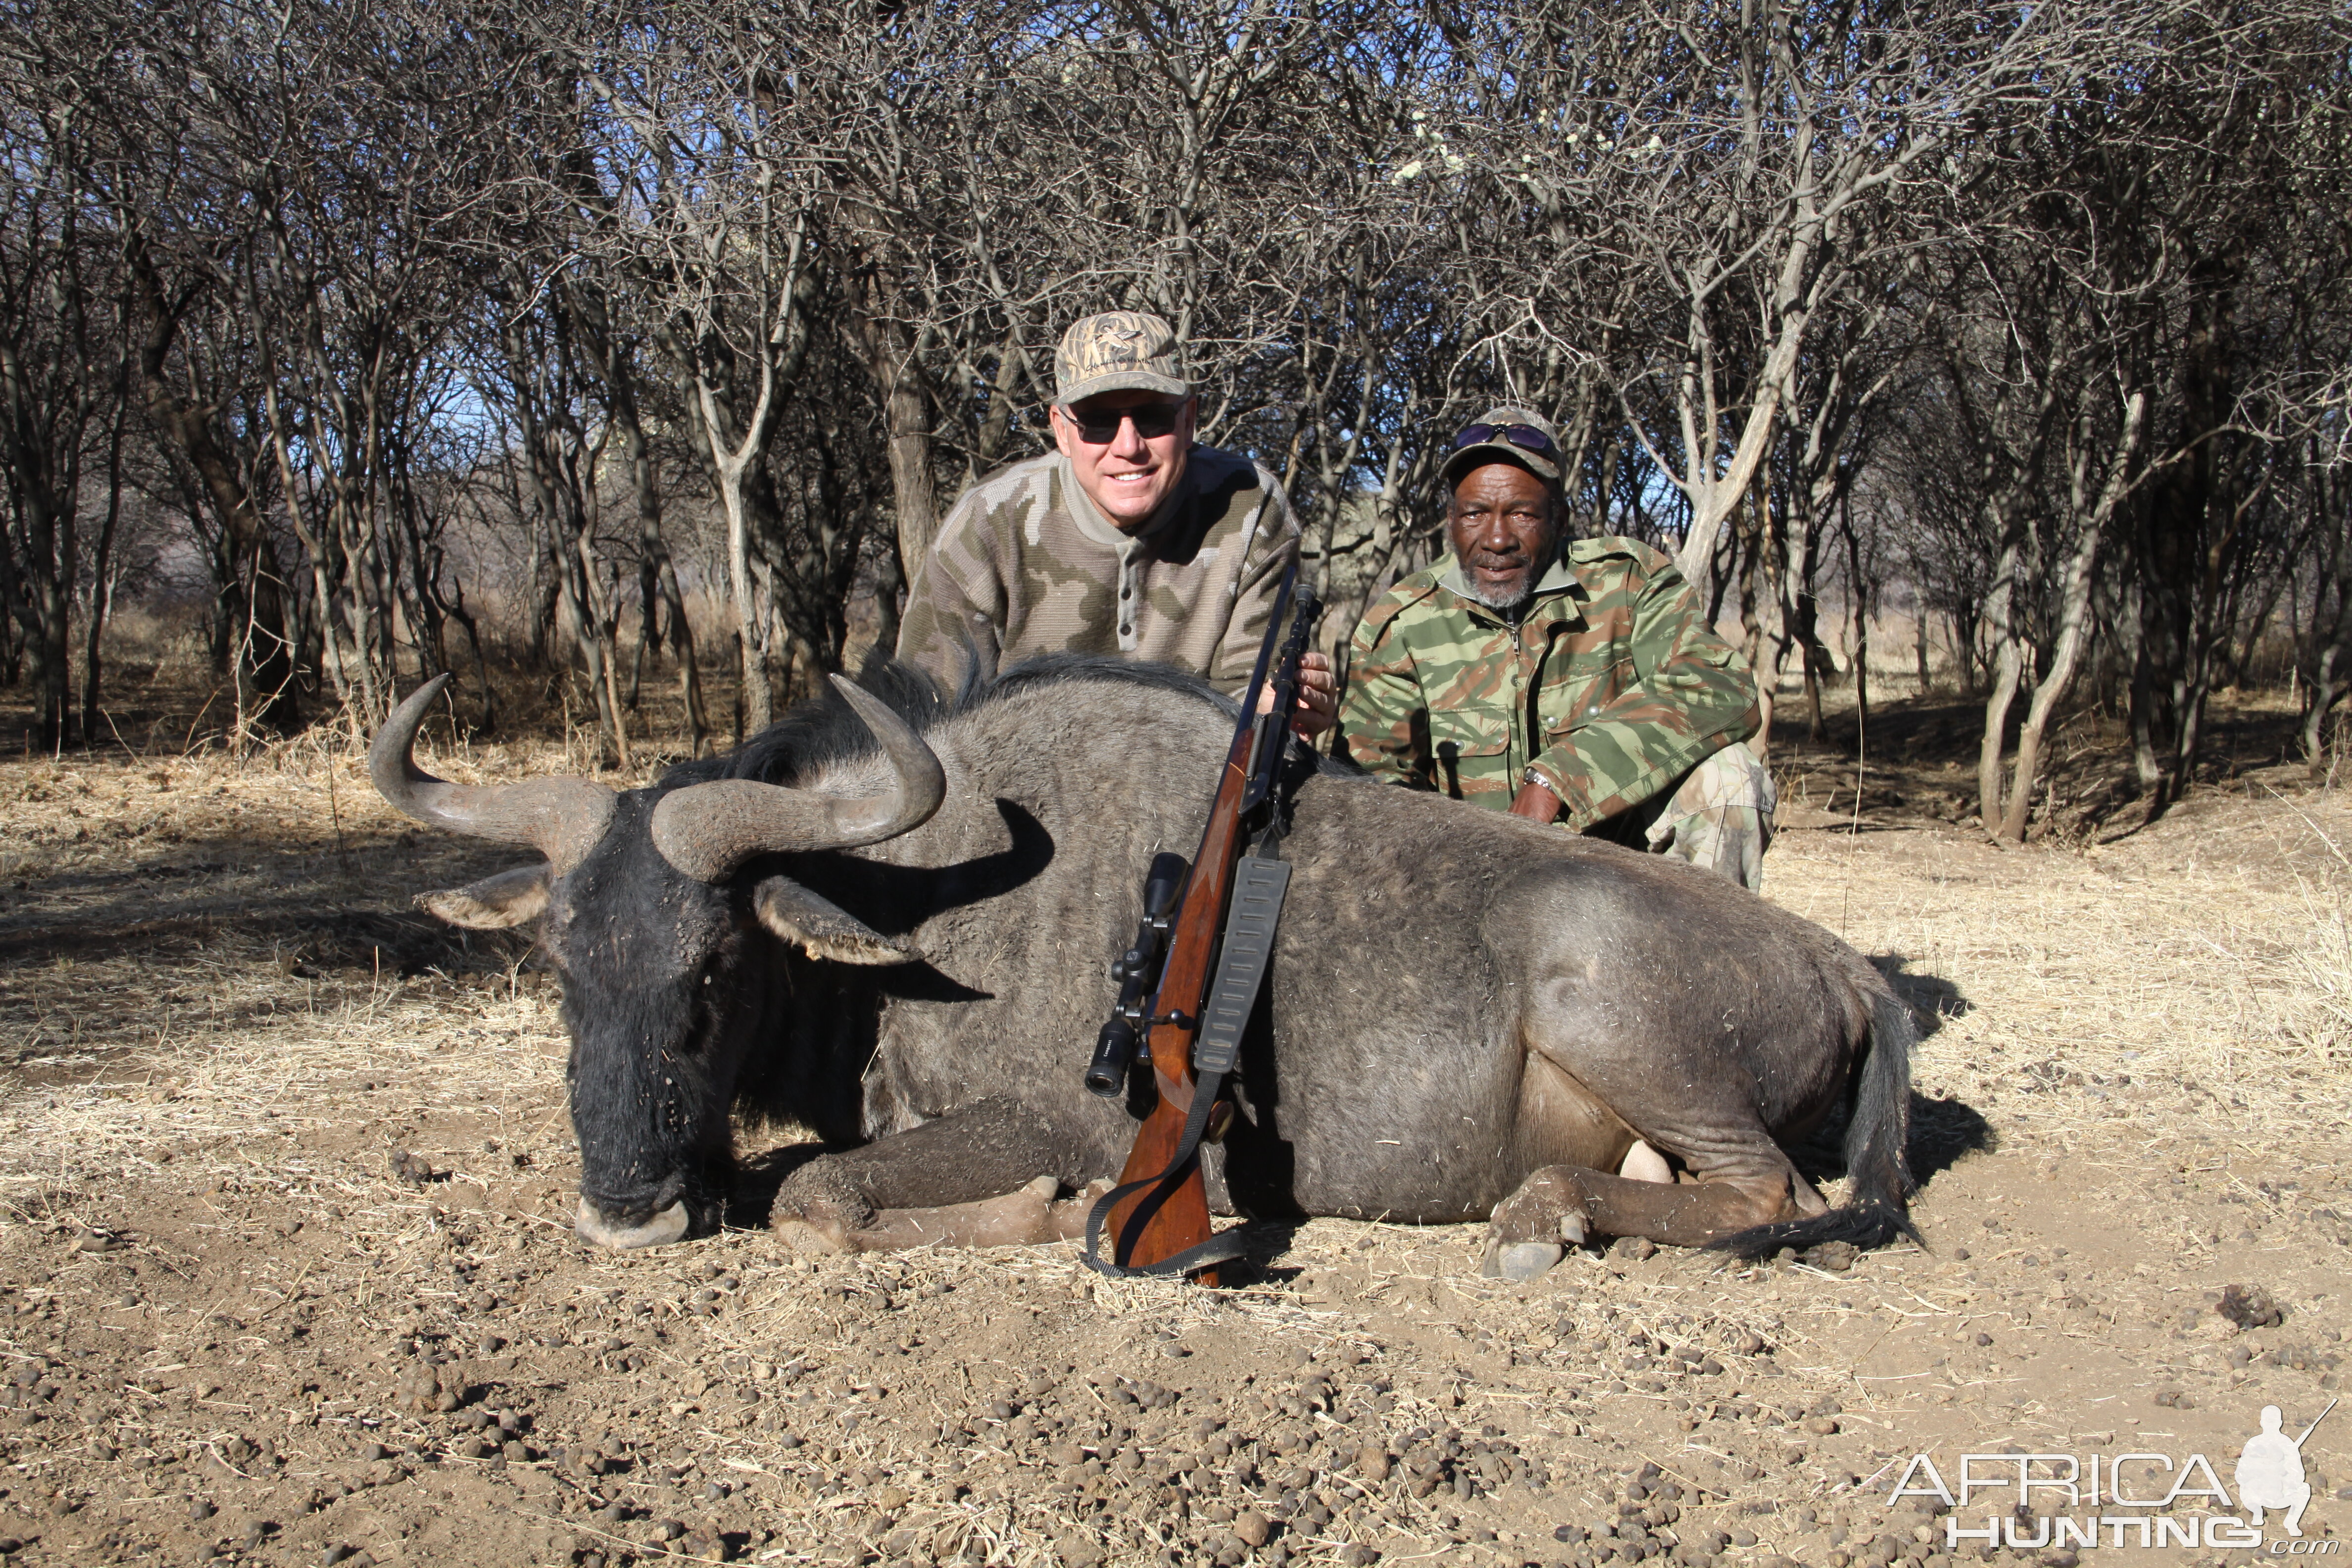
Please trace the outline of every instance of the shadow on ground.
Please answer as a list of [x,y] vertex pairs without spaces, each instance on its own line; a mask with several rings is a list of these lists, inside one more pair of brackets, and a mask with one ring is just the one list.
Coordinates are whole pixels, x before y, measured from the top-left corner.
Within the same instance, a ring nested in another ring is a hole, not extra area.
[[403,838],[342,850],[309,845],[256,850],[249,841],[190,839],[111,867],[23,879],[0,921],[0,965],[129,956],[168,963],[224,946],[268,952],[282,973],[299,978],[338,968],[408,977],[436,970],[447,974],[506,973],[526,958],[534,944],[531,931],[469,931],[446,925],[414,908],[415,894],[482,875],[472,864],[486,858],[478,847],[414,846]]

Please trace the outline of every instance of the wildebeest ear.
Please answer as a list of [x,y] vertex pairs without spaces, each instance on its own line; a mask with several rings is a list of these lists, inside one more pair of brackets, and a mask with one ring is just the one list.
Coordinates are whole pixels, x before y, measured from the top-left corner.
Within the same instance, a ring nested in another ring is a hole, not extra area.
[[418,896],[417,904],[448,923],[470,929],[500,929],[518,925],[541,913],[549,902],[551,867],[545,863],[509,870],[460,889],[437,890]]
[[782,940],[803,947],[812,956],[852,963],[876,965],[898,964],[920,961],[922,953],[903,939],[887,937],[791,879],[779,876],[763,879],[753,890],[753,907],[763,926]]

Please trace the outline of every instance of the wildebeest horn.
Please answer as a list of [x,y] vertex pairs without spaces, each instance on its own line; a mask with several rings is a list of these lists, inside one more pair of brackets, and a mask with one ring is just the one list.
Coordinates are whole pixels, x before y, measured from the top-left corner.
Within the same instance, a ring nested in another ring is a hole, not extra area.
[[496,786],[467,785],[442,781],[416,768],[410,752],[424,715],[451,678],[446,673],[425,684],[396,708],[373,741],[369,753],[371,778],[381,795],[396,808],[414,818],[465,835],[534,847],[546,856],[558,877],[574,868],[604,835],[615,807],[615,792],[591,780],[572,776],[536,779]]
[[672,791],[657,804],[651,819],[651,836],[657,849],[679,871],[706,882],[719,882],[744,861],[759,854],[853,847],[890,838],[917,827],[937,812],[946,796],[945,773],[931,748],[887,704],[837,674],[832,683],[876,736],[897,777],[893,790],[877,796],[836,797],[748,780],[720,780]]

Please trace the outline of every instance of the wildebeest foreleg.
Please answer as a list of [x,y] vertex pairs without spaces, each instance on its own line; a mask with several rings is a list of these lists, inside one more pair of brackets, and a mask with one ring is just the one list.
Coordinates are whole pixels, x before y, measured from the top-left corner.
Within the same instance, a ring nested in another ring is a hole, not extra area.
[[[866,1227],[845,1233],[839,1243],[857,1251],[894,1251],[929,1246],[969,1247],[1044,1244],[1082,1237],[1087,1210],[1108,1183],[1104,1181],[1070,1199],[1055,1201],[1061,1183],[1051,1175],[1040,1176],[1013,1193],[962,1204],[930,1207],[877,1209]],[[796,1245],[832,1251],[836,1241],[800,1222],[786,1220],[778,1226]]]
[[1671,1184],[1614,1176],[1583,1167],[1556,1164],[1535,1171],[1495,1211],[1486,1271],[1514,1279],[1536,1278],[1560,1258],[1563,1243],[1579,1244],[1594,1235],[1642,1237],[1668,1245],[1696,1247],[1753,1226],[1795,1217],[1800,1210],[1786,1174],[1768,1173]]
[[1045,1119],[1008,1100],[984,1101],[850,1151],[821,1157],[795,1171],[778,1190],[771,1224],[795,1245],[820,1250],[880,1250],[934,1244],[984,1246],[1055,1239],[1055,1214],[1044,1183],[1075,1182],[1081,1159],[1076,1142],[1059,1135]]

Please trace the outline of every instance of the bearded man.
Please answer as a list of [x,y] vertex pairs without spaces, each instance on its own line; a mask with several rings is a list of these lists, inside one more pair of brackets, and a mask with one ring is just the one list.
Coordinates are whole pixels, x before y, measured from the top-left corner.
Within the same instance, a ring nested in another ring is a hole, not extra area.
[[1347,754],[1378,776],[1643,849],[1668,853],[1756,889],[1770,831],[1775,791],[1769,773],[1745,742],[1759,723],[1755,681],[1743,658],[1709,626],[1697,595],[1667,557],[1631,538],[1601,537],[1563,542],[1560,447],[1551,426],[1524,407],[1495,407],[1457,434],[1444,470],[1450,555],[1376,599],[1356,628],[1339,728]]

